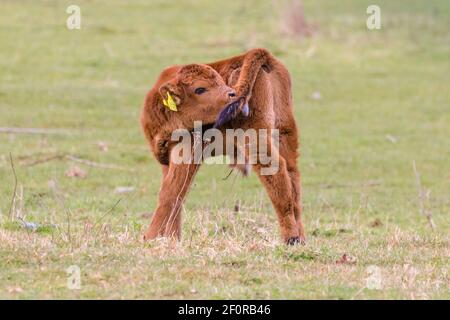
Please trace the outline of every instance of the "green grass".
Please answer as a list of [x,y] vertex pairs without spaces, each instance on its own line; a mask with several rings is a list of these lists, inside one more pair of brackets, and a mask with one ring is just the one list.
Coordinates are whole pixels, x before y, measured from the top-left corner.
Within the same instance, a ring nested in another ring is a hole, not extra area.
[[[74,1],[2,1],[0,25],[0,127],[34,127],[66,130],[64,135],[0,134],[0,298],[216,298],[449,299],[450,129],[450,6],[448,1],[376,1],[382,12],[382,30],[366,30],[366,7],[374,1],[304,1],[307,20],[318,30],[313,38],[300,40],[281,34],[281,10],[270,1],[111,1],[77,1],[82,11],[82,30],[68,31],[65,26],[66,7]],[[280,243],[275,213],[256,176],[221,179],[228,174],[227,166],[204,166],[199,173],[184,210],[183,240],[178,244],[160,240],[145,244],[140,239],[155,207],[161,174],[157,162],[151,157],[137,121],[144,96],[164,67],[175,63],[210,62],[259,46],[268,48],[287,65],[293,77],[297,119],[302,135],[300,164],[303,180],[304,220],[309,236],[307,246],[288,248]],[[13,154],[20,198],[13,213],[41,226],[34,231],[8,218],[14,182],[8,155]],[[130,171],[91,167],[62,158],[33,165],[29,163],[56,154],[69,154],[92,161],[126,167]],[[423,188],[431,192],[424,202],[438,228],[433,232],[421,212],[412,161],[416,162]],[[81,268],[82,290],[68,290],[66,269],[73,264]],[[379,267],[382,290],[365,288],[371,265]],[[86,172],[86,178],[69,178],[65,173],[75,165]],[[135,191],[125,194],[114,193],[117,186],[133,186]],[[99,150],[98,141],[108,144],[108,152]],[[349,263],[337,263],[345,253],[350,257]],[[236,201],[241,203],[239,213],[233,212]],[[311,98],[316,90],[322,95],[320,100]]]

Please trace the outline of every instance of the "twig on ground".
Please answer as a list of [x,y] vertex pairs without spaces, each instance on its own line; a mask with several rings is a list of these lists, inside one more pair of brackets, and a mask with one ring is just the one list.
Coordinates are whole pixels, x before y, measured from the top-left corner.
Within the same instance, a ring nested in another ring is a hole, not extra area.
[[0,133],[9,133],[30,134],[44,134],[48,135],[53,134],[68,134],[68,132],[64,130],[58,129],[52,129],[32,128],[25,128],[5,127],[0,127]]
[[86,165],[92,167],[107,169],[121,170],[126,171],[133,172],[136,170],[112,164],[105,164],[96,162],[78,157],[68,154],[55,154],[46,157],[29,162],[24,162],[23,165],[26,166],[32,166],[48,162],[55,160],[60,160],[65,159]]
[[95,225],[99,224],[103,219],[105,217],[115,209],[121,201],[122,200],[121,198],[117,200],[114,205],[101,216],[95,223]]
[[71,213],[69,209],[67,208],[65,203],[64,196],[60,191],[55,180],[51,182],[50,187],[53,191],[56,200],[62,208],[66,214],[67,228],[66,234],[67,240],[70,246],[71,252],[73,251],[73,246],[71,230]]
[[13,211],[13,207],[15,203],[17,188],[18,181],[16,173],[12,156],[11,152],[10,155],[10,162],[13,174],[14,174],[14,185],[13,194],[9,210],[9,218],[11,222],[13,219],[12,215]]
[[416,182],[418,191],[419,205],[420,213],[425,216],[431,228],[434,230],[436,229],[436,226],[433,220],[431,211],[426,209],[425,201],[429,199],[430,191],[425,192],[422,187],[419,172],[417,171],[415,159],[413,162],[413,170],[416,178]]
[[320,185],[320,187],[324,189],[341,188],[347,188],[366,187],[372,187],[382,185],[382,182],[378,181],[371,180],[361,183],[357,183],[337,184],[332,184],[332,183]]
[[40,164],[54,160],[58,159],[59,160],[65,157],[65,155],[63,154],[55,154],[57,155],[53,155],[39,159],[29,162],[24,162],[23,165],[28,166],[33,166],[39,164]]
[[227,180],[230,176],[234,170],[234,168],[232,168],[226,176],[227,177],[222,178],[222,180]]
[[84,164],[88,166],[101,168],[108,169],[113,169],[134,172],[134,170],[129,168],[124,167],[111,164],[104,164],[87,160],[70,155],[66,155],[65,159],[66,158],[72,161]]

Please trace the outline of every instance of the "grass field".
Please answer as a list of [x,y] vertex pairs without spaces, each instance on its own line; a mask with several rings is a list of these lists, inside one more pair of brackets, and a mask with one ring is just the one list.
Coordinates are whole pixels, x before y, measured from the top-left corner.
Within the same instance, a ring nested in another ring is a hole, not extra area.
[[[30,134],[0,133],[0,298],[12,299],[53,298],[140,298],[163,299],[185,298],[362,299],[449,299],[450,213],[450,6],[447,0],[426,1],[304,0],[305,15],[316,31],[313,38],[299,39],[282,33],[283,12],[276,1],[80,1],[0,1],[0,127],[57,129],[56,134]],[[233,175],[225,181],[228,166],[211,165],[201,168],[184,209],[183,240],[179,243],[160,240],[144,244],[140,238],[156,205],[161,174],[158,164],[151,156],[137,121],[144,97],[162,68],[175,63],[208,62],[238,54],[252,47],[266,47],[287,65],[293,78],[296,115],[301,132],[301,158],[299,162],[303,178],[304,220],[308,234],[307,246],[286,247],[281,242],[275,213],[255,174],[246,179]],[[375,2],[381,7],[382,29],[370,31],[366,28],[366,6]],[[77,3],[81,8],[82,22],[80,31],[66,29],[66,6]],[[81,269],[81,290],[68,290],[66,269],[73,264]],[[8,154],[12,153],[17,179],[15,204],[10,211],[15,181]],[[97,167],[74,161],[73,157],[114,167]],[[437,228],[432,229],[421,208],[430,213]],[[424,196],[420,197],[413,162],[421,183]],[[35,223],[38,229],[24,228],[24,222]],[[130,187],[131,192],[119,193],[117,187]],[[69,177],[77,172],[85,177]]]

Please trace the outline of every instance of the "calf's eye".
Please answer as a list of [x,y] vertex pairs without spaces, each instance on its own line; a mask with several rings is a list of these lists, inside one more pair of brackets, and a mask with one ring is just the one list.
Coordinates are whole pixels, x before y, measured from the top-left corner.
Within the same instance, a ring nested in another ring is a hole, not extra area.
[[207,91],[205,88],[201,87],[195,89],[195,94],[200,95]]

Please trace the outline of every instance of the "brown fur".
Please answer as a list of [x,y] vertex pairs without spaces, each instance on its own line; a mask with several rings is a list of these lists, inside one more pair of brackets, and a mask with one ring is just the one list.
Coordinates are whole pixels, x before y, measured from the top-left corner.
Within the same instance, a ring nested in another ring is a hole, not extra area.
[[[264,165],[259,163],[252,166],[265,187],[277,213],[284,241],[289,244],[304,242],[305,234],[301,220],[301,211],[300,196],[301,192],[300,175],[297,165],[298,134],[293,112],[290,76],[286,68],[265,49],[253,49],[242,55],[212,63],[169,67],[162,72],[154,86],[147,95],[141,118],[141,124],[152,151],[162,166],[163,177],[157,208],[150,225],[144,236],[145,240],[161,236],[181,237],[181,207],[198,168],[199,164],[175,164],[169,160],[173,144],[169,141],[172,131],[178,128],[192,129],[194,120],[200,120],[209,125],[213,125],[224,106],[240,98],[240,112],[247,101],[251,110],[247,117],[240,113],[234,114],[232,119],[218,127],[224,132],[227,128],[280,129],[280,144],[278,149],[271,146],[268,140],[270,152],[279,152],[279,171],[273,175],[261,175],[260,172]],[[179,107],[179,112],[170,111],[162,105],[162,98],[170,91]],[[207,92],[197,96],[193,91],[200,86],[207,88]],[[249,150],[241,150],[247,154]],[[241,145],[234,148],[242,149]],[[235,88],[236,95],[231,87]]]

